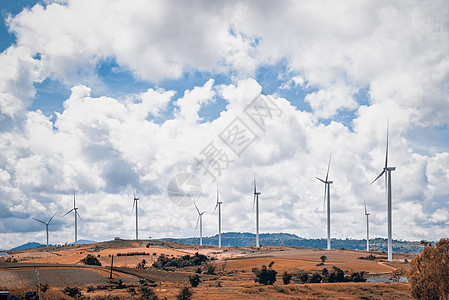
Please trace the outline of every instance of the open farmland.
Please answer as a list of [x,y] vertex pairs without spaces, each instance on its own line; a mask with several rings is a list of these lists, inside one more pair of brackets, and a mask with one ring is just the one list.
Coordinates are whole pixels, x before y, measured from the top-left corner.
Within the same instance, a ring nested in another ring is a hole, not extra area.
[[[285,247],[264,247],[260,249],[245,247],[224,247],[220,249],[209,246],[198,246],[156,241],[129,241],[120,240],[87,245],[54,247],[17,251],[1,258],[0,269],[0,288],[22,296],[27,290],[36,290],[36,278],[35,268],[39,267],[40,282],[50,287],[44,294],[49,298],[70,298],[62,292],[67,287],[77,287],[86,298],[117,296],[121,298],[139,298],[151,289],[159,298],[174,299],[182,287],[189,286],[193,294],[193,299],[209,299],[219,297],[223,299],[299,298],[304,299],[330,298],[343,299],[361,299],[410,298],[409,284],[404,282],[351,282],[329,283],[301,283],[294,276],[290,284],[284,284],[282,278],[284,271],[294,275],[300,272],[322,273],[324,268],[331,271],[335,267],[344,271],[347,277],[354,272],[365,272],[365,277],[386,278],[395,270],[407,270],[409,261],[413,258],[413,254],[394,254],[394,262],[386,262],[385,254],[380,252],[370,252],[372,259],[365,259],[369,254],[364,251],[308,249],[300,249]],[[252,269],[271,264],[273,270],[277,271],[276,281],[272,286],[254,282],[255,276]],[[195,253],[203,254],[208,260],[198,265],[177,267],[173,263],[157,268],[151,266],[162,256],[167,261],[181,262],[190,257],[195,257]],[[93,255],[103,266],[88,266],[79,262],[88,255]],[[201,277],[198,287],[190,287],[189,278],[195,275]],[[109,277],[112,257],[114,262],[112,280]],[[3,262],[9,260],[18,262]],[[321,261],[325,255],[325,262]]]

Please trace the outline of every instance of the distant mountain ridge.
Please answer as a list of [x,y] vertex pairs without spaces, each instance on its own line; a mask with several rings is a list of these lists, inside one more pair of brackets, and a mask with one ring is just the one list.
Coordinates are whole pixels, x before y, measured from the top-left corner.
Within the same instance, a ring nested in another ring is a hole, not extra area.
[[[280,246],[301,247],[317,249],[325,249],[327,246],[327,239],[309,239],[296,236],[298,235],[287,233],[264,233],[259,236],[261,245],[272,246]],[[232,246],[249,247],[255,245],[255,234],[252,233],[228,232],[222,234],[222,246]],[[335,249],[366,250],[366,239],[331,239],[332,249]],[[411,241],[393,240],[393,252],[402,253],[419,253],[425,248],[419,241]],[[387,251],[387,239],[381,238],[370,239],[370,250]],[[180,243],[199,244],[199,237],[192,237],[190,238],[165,238],[159,240],[169,240]],[[210,237],[203,237],[203,245],[211,245],[218,246],[218,234]]]
[[[47,247],[46,244],[43,244],[35,242],[29,242],[13,248],[7,251],[21,250],[25,250],[39,248]],[[80,245],[85,244],[89,244],[96,243],[96,241],[86,240],[78,240],[78,244]],[[69,245],[73,245],[75,243],[69,243]],[[51,244],[48,246],[57,246]]]

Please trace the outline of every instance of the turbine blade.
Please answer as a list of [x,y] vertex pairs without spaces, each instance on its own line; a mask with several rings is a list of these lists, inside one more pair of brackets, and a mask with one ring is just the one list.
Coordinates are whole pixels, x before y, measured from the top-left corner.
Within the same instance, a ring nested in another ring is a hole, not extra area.
[[389,131],[389,119],[387,119],[387,132],[386,147],[386,152],[385,165],[385,169],[387,168],[388,164],[388,153]]
[[75,190],[73,191],[74,199],[74,209],[76,207],[75,200]]
[[48,220],[47,224],[49,224],[56,214],[56,213]]
[[315,178],[324,183],[325,183],[325,181],[317,177],[315,177]]
[[366,202],[364,197],[364,201],[365,215],[367,214]]
[[61,216],[64,217],[65,216],[74,210],[74,208],[68,211],[68,212]]
[[377,179],[375,179],[370,183],[372,184],[380,178],[385,172],[385,170],[384,170],[375,178]]
[[253,199],[253,203],[252,210],[251,219],[253,219],[254,215],[255,204],[256,200],[256,195],[255,193]]
[[31,218],[34,220],[40,222],[44,224],[46,224],[46,223],[42,221],[35,218]]
[[77,210],[75,212],[77,216],[78,214],[78,217],[82,220],[81,216],[80,215]]
[[216,209],[217,208],[219,204],[218,202],[218,200],[214,209],[213,213],[215,213]]
[[326,196],[327,192],[326,194],[327,190],[327,184],[325,184],[324,196],[323,201],[323,215],[325,212]]
[[200,214],[201,214],[195,202],[194,205],[199,215]]
[[197,230],[200,218],[200,216],[198,216],[195,228],[195,231],[194,231],[196,234],[196,230]]
[[134,210],[136,200],[134,198],[133,203],[131,214],[131,216]]
[[331,157],[332,154],[330,154],[328,166],[327,171],[326,177],[325,181],[327,182],[328,181],[329,169],[330,169]]
[[255,171],[254,174],[254,193],[258,192],[257,191],[256,186],[256,180]]

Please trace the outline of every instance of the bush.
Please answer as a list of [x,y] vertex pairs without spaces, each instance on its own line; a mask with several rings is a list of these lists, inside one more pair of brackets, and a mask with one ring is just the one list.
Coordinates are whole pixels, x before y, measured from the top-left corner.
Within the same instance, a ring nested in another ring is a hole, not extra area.
[[321,260],[323,264],[324,264],[327,259],[328,258],[324,255],[320,257]]
[[445,299],[449,298],[449,239],[445,238],[436,243],[434,248],[431,243],[427,242],[423,251],[410,262],[410,268],[407,274],[408,279],[411,285],[411,293],[414,298],[421,299]]
[[190,300],[192,296],[192,293],[188,286],[184,286],[180,291],[176,298],[179,300]]
[[192,287],[196,287],[198,286],[200,282],[200,278],[199,275],[196,274],[192,276],[189,276],[189,280]]
[[295,276],[299,281],[301,283],[306,283],[308,281],[309,277],[309,273],[305,271],[298,271],[295,275]]
[[159,299],[155,292],[154,292],[152,288],[146,285],[140,287],[140,291],[142,295],[141,294],[141,299],[157,300]]
[[141,262],[140,261],[136,267],[138,269],[144,269],[148,268],[146,266],[146,262],[144,258]]
[[353,272],[351,275],[351,281],[354,282],[366,282],[366,278],[364,276],[365,272],[361,271],[362,272]]
[[50,287],[48,283],[44,283],[42,284],[41,282],[40,287],[41,290],[44,294],[49,288]]
[[64,289],[64,293],[69,296],[74,298],[77,297],[81,296],[81,293],[78,287],[67,287]]
[[94,256],[90,254],[88,254],[85,258],[80,261],[82,263],[86,265],[94,265],[101,266],[101,264],[98,259]]
[[206,268],[206,274],[211,275],[216,275],[215,270],[216,269],[215,265],[208,264]]
[[194,256],[189,255],[185,255],[181,257],[173,257],[171,258],[163,254],[159,256],[157,261],[153,264],[153,267],[161,269],[168,269],[171,267],[177,268],[194,266],[198,266],[209,260],[206,256],[197,252]]
[[87,287],[87,292],[90,292],[88,293],[95,291],[95,287],[94,284],[88,284]]
[[286,286],[287,285],[291,282],[292,276],[293,275],[287,272],[284,272],[282,276],[283,282]]
[[271,285],[276,281],[276,277],[277,271],[276,271],[270,268],[272,267],[267,268],[267,266],[263,265],[261,269],[257,268],[253,268],[252,271],[255,275],[256,276],[255,280],[256,284],[258,282],[265,285]]

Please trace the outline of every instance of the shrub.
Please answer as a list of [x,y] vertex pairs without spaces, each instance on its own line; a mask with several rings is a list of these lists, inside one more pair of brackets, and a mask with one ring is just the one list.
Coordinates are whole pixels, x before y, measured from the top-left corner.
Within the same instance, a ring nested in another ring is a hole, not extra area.
[[189,280],[192,287],[196,287],[198,286],[200,282],[200,278],[199,275],[196,274],[192,276],[189,276]]
[[300,271],[295,274],[295,278],[296,276],[300,282],[301,283],[306,283],[308,281],[309,277],[309,273],[305,271]]
[[101,266],[101,264],[98,259],[94,256],[90,254],[88,254],[85,258],[80,261],[82,263],[88,265],[94,265]]
[[87,287],[87,292],[90,292],[88,293],[95,291],[95,287],[94,284],[88,284]]
[[351,275],[351,281],[354,282],[366,282],[366,278],[364,276],[365,272],[361,271],[362,272],[353,272]]
[[252,271],[255,275],[256,276],[255,281],[265,285],[271,285],[276,281],[276,277],[277,271],[274,270],[270,268],[267,268],[267,266],[263,265],[261,269],[257,268],[256,267],[252,269]]
[[188,286],[184,286],[180,291],[176,298],[179,300],[190,300],[192,296],[192,293]]
[[323,264],[324,264],[327,259],[328,258],[324,255],[320,257],[321,260]]
[[322,275],[317,272],[313,274],[312,275],[309,279],[309,282],[312,283],[320,283],[322,280]]
[[215,270],[216,269],[215,265],[208,264],[206,268],[206,274],[211,275],[216,275]]
[[71,297],[73,297],[73,298],[81,296],[81,293],[78,287],[67,287],[64,289],[64,293]]
[[198,267],[195,272],[199,274],[203,273],[202,272],[201,268],[199,267]]
[[140,261],[136,267],[138,269],[144,269],[148,268],[146,266],[146,262],[144,258],[141,262]]
[[177,268],[194,266],[198,266],[205,262],[209,260],[206,256],[197,252],[194,256],[189,255],[185,255],[181,257],[173,257],[171,258],[163,254],[159,256],[157,261],[153,264],[153,267],[161,269],[168,269],[171,267]]
[[43,293],[45,293],[49,288],[50,287],[48,283],[42,283],[44,284],[40,284],[40,288]]
[[141,299],[157,300],[159,299],[155,292],[154,292],[152,288],[146,285],[142,286],[141,285],[140,291],[142,295],[141,294]]
[[292,276],[293,275],[287,272],[284,272],[282,276],[283,282],[286,286],[287,285],[291,282]]

